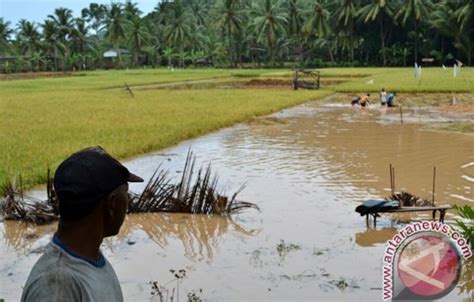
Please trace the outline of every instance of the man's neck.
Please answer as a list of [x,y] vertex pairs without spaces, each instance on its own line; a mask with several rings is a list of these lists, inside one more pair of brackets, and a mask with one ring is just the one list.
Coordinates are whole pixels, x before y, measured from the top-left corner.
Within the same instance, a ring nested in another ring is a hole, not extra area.
[[103,240],[103,230],[93,223],[88,222],[74,223],[60,223],[56,236],[64,243],[66,247],[79,256],[95,261],[99,260],[99,248]]

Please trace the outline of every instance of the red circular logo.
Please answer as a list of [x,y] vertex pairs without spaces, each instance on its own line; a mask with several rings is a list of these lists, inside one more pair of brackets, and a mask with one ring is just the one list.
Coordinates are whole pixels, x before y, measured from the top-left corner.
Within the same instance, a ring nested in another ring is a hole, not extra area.
[[456,248],[448,238],[444,236],[428,235],[424,234],[409,241],[404,247],[399,255],[398,262],[398,273],[401,281],[409,291],[418,296],[429,298],[438,298],[444,296],[452,290],[457,282],[461,269],[461,262],[459,254]]

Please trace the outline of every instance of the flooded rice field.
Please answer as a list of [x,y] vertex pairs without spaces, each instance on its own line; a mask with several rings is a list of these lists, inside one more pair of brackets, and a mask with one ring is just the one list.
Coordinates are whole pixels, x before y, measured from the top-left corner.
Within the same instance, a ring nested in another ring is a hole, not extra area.
[[[361,301],[382,300],[382,260],[385,244],[404,224],[414,220],[429,219],[431,214],[385,215],[379,219],[376,228],[366,226],[365,219],[354,212],[354,208],[365,199],[386,197],[390,194],[389,163],[395,166],[397,191],[404,190],[431,200],[433,166],[437,167],[436,190],[436,204],[474,204],[474,136],[466,134],[422,130],[422,122],[444,122],[452,117],[429,108],[405,110],[402,126],[398,109],[358,108],[335,105],[320,106],[312,102],[272,115],[284,122],[242,124],[125,162],[130,170],[146,178],[150,178],[159,164],[179,176],[189,148],[193,150],[199,166],[211,162],[213,169],[219,176],[219,188],[231,194],[245,183],[245,189],[238,195],[238,199],[256,203],[262,212],[251,209],[230,218],[164,213],[128,215],[120,235],[104,242],[103,251],[117,271],[127,301],[160,300],[152,295],[151,281],[156,281],[171,292],[178,284],[170,270],[185,270],[186,276],[179,281],[179,299],[184,301],[187,294],[193,292],[204,299],[213,301],[279,299],[287,300],[306,299]],[[0,296],[9,301],[19,300],[21,289],[31,267],[52,235],[56,225],[37,227],[18,222],[4,221],[0,226],[2,243],[0,247]],[[462,301],[471,297],[474,289],[472,257],[468,269],[464,272],[457,288],[446,298],[450,301]],[[143,184],[133,184],[130,189],[137,192],[143,189]],[[452,211],[445,217],[450,224],[455,217]]]

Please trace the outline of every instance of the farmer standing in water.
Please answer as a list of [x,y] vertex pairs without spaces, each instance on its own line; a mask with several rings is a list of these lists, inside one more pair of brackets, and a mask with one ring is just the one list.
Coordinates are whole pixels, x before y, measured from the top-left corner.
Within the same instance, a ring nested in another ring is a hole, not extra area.
[[45,251],[33,267],[27,280],[23,290],[21,301],[123,301],[122,290],[113,268],[101,252],[99,248],[104,238],[118,234],[126,214],[129,200],[128,193],[128,182],[142,182],[143,179],[131,173],[120,163],[99,146],[82,150],[72,155],[59,165],[54,177],[54,188],[59,201],[59,209],[60,219],[57,231],[54,235],[52,241],[46,246]]

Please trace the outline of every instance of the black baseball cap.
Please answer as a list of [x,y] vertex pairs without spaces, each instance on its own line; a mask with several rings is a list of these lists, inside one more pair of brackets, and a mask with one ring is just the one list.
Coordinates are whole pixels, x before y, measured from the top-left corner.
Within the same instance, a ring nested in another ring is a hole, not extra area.
[[117,160],[110,155],[101,146],[95,146],[81,150],[73,154],[61,163],[55,172],[54,181],[54,188],[59,201],[60,215],[63,216],[61,209],[69,208],[72,212],[75,207],[79,210],[84,207],[88,208],[92,205],[96,204],[104,197],[120,186],[128,182],[143,182],[142,178],[132,173]]

